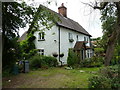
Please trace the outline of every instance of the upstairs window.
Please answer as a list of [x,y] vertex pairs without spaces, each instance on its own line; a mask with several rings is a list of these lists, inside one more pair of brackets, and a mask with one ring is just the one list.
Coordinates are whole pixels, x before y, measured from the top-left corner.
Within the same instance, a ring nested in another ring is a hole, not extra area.
[[84,41],[86,41],[86,37],[84,37]]
[[73,37],[72,33],[69,33],[69,39],[73,39]]
[[38,49],[39,56],[40,55],[44,55],[44,49]]
[[88,42],[88,38],[86,37],[84,37],[84,40],[87,44]]
[[69,42],[73,42],[74,40],[73,41],[73,37],[72,33],[68,33],[69,37],[67,38],[69,38]]
[[45,40],[45,36],[44,38],[45,34],[44,32],[40,32],[38,35],[38,37],[39,35],[38,40]]
[[89,38],[87,38],[87,43],[89,40]]
[[76,37],[76,38],[78,42],[78,34]]

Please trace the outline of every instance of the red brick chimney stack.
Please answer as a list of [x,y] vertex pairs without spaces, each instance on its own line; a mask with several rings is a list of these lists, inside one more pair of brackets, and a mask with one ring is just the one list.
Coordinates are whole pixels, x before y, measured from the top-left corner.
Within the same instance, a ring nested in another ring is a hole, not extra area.
[[64,4],[63,2],[59,8],[58,6],[58,10],[59,14],[64,15],[62,16],[67,17],[67,9],[64,5]]

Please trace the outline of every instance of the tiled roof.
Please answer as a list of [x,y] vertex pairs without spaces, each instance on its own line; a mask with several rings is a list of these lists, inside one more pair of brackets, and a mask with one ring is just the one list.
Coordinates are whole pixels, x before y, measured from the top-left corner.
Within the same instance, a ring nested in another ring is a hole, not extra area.
[[27,31],[25,32],[24,33],[18,40],[18,42],[25,40],[27,36]]
[[[44,8],[45,8],[56,14],[60,19],[61,20],[56,22],[58,23],[55,23],[59,26],[70,29],[71,30],[81,33],[86,35],[91,36],[80,24],[69,18],[67,18],[56,12],[42,5],[40,6]],[[20,41],[25,40],[27,32],[25,32],[19,39],[18,41]]]
[[84,48],[85,49],[91,49],[93,48],[85,45],[86,42],[84,41],[77,41],[74,47],[74,50],[80,50]]
[[80,49],[84,48],[86,49],[85,42],[84,41],[77,41],[74,47],[74,50],[82,50]]
[[46,7],[42,5],[40,6],[49,10],[54,13],[59,17],[60,21],[57,21],[57,25],[61,26],[62,27],[67,28],[74,31],[87,35],[91,37],[91,36],[79,23],[67,17],[65,17],[62,15]]
[[67,18],[59,14],[58,15],[61,21],[57,22],[57,26],[58,25],[62,27],[67,28],[72,30],[86,35],[91,36],[80,24],[76,22],[69,18]]

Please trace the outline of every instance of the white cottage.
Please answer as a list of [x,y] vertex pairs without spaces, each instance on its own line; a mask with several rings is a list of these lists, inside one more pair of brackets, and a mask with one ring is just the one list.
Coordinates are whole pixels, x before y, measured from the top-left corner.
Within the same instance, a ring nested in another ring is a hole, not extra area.
[[[59,14],[57,14],[61,21],[62,22],[57,22],[56,25],[55,25],[50,29],[52,30],[46,30],[46,31],[42,33],[36,32],[35,31],[34,36],[36,36],[36,38],[34,42],[37,49],[39,49],[39,53],[43,55],[52,56],[56,53],[57,54],[59,55],[55,58],[57,58],[59,63],[62,62],[62,64],[67,64],[67,62],[68,52],[69,48],[73,48],[78,52],[81,54],[83,60],[85,58],[90,58],[93,54],[92,50],[90,45],[91,45],[90,39],[91,35],[80,25],[76,22],[67,17],[67,9],[64,5],[63,3],[58,9]],[[62,57],[60,57],[60,54],[64,54],[64,56]]]
[[[73,48],[77,53],[81,55],[81,59],[90,58],[93,54],[93,50],[92,52],[90,38],[91,36],[83,27],[73,20],[67,17],[67,9],[64,5],[63,3],[58,9],[58,13],[54,12],[57,14],[61,21],[56,23],[51,29],[52,30],[44,30],[46,31],[39,33],[41,32],[36,31],[34,34],[34,35],[36,38],[34,42],[37,50],[38,48],[39,50],[39,54],[43,55],[52,56],[55,54],[57,54],[56,58],[58,59],[59,64],[67,64],[67,60],[69,48]],[[62,57],[59,56],[62,54],[64,54],[64,56]]]

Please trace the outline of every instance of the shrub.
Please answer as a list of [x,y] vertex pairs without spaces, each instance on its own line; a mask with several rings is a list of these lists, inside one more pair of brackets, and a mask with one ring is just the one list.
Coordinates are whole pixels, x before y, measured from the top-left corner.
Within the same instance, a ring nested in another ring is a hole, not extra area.
[[119,60],[120,60],[120,56],[114,56],[110,63],[110,65],[115,65],[120,63]]
[[30,59],[30,68],[31,68],[34,69],[32,68],[38,69],[36,68],[41,68],[42,60],[43,57],[38,55],[34,56]]
[[98,67],[102,65],[103,63],[104,58],[102,57],[90,57],[92,58],[87,58],[83,60],[81,60],[80,65],[82,67]]
[[73,67],[78,65],[79,64],[79,60],[77,54],[71,49],[69,49],[67,61],[68,66],[72,66]]
[[54,65],[54,67],[58,65],[57,60],[56,58],[49,56],[41,56],[43,55],[38,56],[40,55],[37,55],[33,56],[30,60],[30,66],[33,70],[34,69],[45,67],[53,67]]
[[93,76],[93,77],[89,79],[90,84],[89,82],[89,88],[110,88],[111,87],[110,84],[110,79],[106,78],[107,77],[97,76]]
[[50,67],[54,66],[55,68],[58,64],[57,59],[54,57],[48,56],[44,56],[43,59],[43,63],[44,61],[43,65],[48,65]]
[[89,88],[110,88],[115,89],[120,88],[120,82],[118,76],[118,66],[113,66],[111,67],[107,67],[103,68],[98,72],[101,73],[97,76],[93,76],[92,78],[89,78]]

